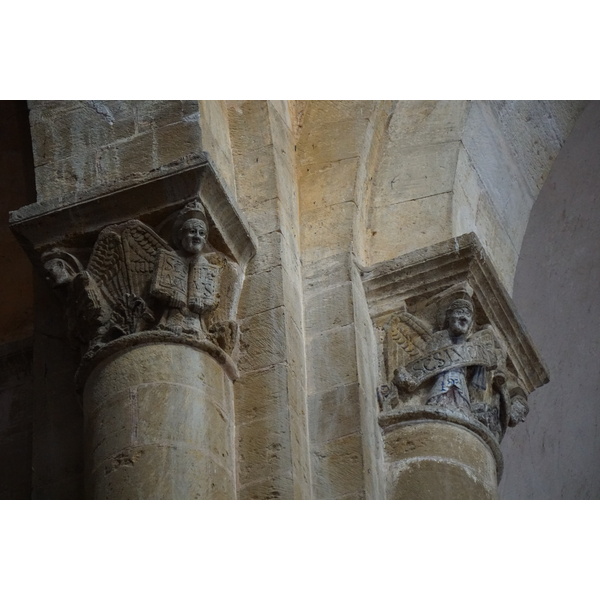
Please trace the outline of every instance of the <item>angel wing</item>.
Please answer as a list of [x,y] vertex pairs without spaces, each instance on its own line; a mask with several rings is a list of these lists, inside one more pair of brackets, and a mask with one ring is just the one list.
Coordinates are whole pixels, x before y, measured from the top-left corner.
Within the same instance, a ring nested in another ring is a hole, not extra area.
[[385,326],[386,334],[386,370],[389,379],[395,369],[404,366],[412,360],[423,354],[432,335],[430,325],[405,310],[401,310],[392,315]]
[[109,226],[101,232],[94,247],[86,270],[97,284],[107,304],[113,309],[113,313],[124,313],[123,320],[131,323],[126,328],[121,323],[120,328],[127,330],[134,326],[133,320],[138,317],[146,318],[145,305],[159,253],[164,249],[170,250],[169,245],[147,226],[135,219],[119,225]]
[[118,226],[109,226],[101,232],[95,244],[86,270],[92,277],[100,289],[105,300],[110,304],[116,304],[129,290],[129,280],[126,267],[124,251]]
[[169,245],[151,229],[139,221],[132,220],[125,223],[121,234],[126,261],[130,288],[132,293],[139,297],[143,297],[148,293],[151,280],[156,267],[159,254],[163,250],[173,253]]

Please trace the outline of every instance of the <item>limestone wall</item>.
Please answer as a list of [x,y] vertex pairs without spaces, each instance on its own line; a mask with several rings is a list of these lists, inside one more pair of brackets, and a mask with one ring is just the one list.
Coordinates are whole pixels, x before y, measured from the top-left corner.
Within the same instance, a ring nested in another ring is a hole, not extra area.
[[[554,214],[570,191],[577,190],[583,204],[570,203],[574,217],[591,210],[594,180],[589,169],[577,177],[571,164],[557,162],[548,183],[543,183],[585,104],[578,102],[205,101],[93,102],[30,102],[30,113],[38,215],[88,201],[195,167],[207,159],[225,193],[249,227],[257,248],[244,273],[237,318],[240,330],[231,432],[236,497],[242,499],[343,499],[384,498],[383,454],[376,395],[381,358],[360,273],[382,262],[472,232],[478,236],[504,288],[510,292],[530,210],[541,187],[541,199],[553,196],[551,185],[566,185],[560,200],[546,200],[554,208],[549,217],[536,205],[525,241],[515,295],[527,326],[533,321],[543,354],[551,363],[551,379],[562,363],[552,363],[554,326],[546,334],[532,316],[541,301],[535,293],[545,289],[544,299],[552,297],[554,289],[530,273],[539,257],[531,248],[545,248],[543,231],[554,223],[574,223]],[[37,276],[32,405],[33,497],[80,497],[82,493],[82,413],[73,383],[77,361],[69,344],[61,305],[47,283]],[[502,492],[506,497],[568,493],[545,487],[553,474],[545,473],[544,482],[529,488],[523,481],[549,459],[539,448],[531,454],[521,432],[506,439],[508,462]],[[582,484],[584,459],[580,456],[581,478],[562,478],[573,494],[597,494]],[[548,419],[565,420],[565,412],[538,413],[530,427],[549,427]],[[556,259],[548,266],[547,281],[552,281],[560,252],[561,228],[555,232]],[[535,397],[534,411],[542,411],[543,390]],[[578,421],[567,433],[574,440],[583,424]],[[529,452],[531,467],[514,467]],[[558,314],[539,312],[555,323]],[[589,399],[594,390],[581,388]],[[575,134],[583,140],[585,128]]]
[[85,196],[91,197],[136,184],[197,162],[201,147],[198,101],[33,101],[29,103],[37,195],[37,201],[41,203],[58,204],[73,202]]

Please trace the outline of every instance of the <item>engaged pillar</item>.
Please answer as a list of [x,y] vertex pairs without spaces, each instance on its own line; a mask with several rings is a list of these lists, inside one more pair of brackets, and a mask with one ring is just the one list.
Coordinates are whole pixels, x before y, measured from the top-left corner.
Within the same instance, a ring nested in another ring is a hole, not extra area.
[[233,406],[230,376],[206,348],[184,343],[173,343],[168,337],[145,340],[143,335],[129,341],[127,348],[113,352],[94,366],[86,378],[83,396],[85,437],[86,493],[90,498],[148,498],[160,499],[177,498],[198,499],[235,497],[235,475],[233,449]]
[[548,380],[545,369],[516,315],[514,307],[474,234],[468,234],[376,266],[363,274],[363,282],[379,351],[379,380],[383,382],[377,389],[382,474],[386,497],[392,499],[495,499],[503,467],[500,443],[507,427],[517,425],[528,413],[527,395]]
[[[77,204],[62,211],[15,222],[14,230],[29,241],[28,249],[62,302],[70,343],[79,349],[81,358],[75,384],[82,396],[86,497],[96,499],[234,499],[236,495],[232,382],[237,378],[238,327],[235,316],[245,265],[254,252],[254,243],[243,220],[223,192],[208,165],[171,178],[170,185],[152,183],[145,187],[149,194],[142,204],[140,188],[90,203]],[[97,228],[98,214],[110,220],[97,204],[113,210],[113,223]],[[130,219],[132,207],[144,205],[145,214]],[[166,186],[172,192],[161,196]]]

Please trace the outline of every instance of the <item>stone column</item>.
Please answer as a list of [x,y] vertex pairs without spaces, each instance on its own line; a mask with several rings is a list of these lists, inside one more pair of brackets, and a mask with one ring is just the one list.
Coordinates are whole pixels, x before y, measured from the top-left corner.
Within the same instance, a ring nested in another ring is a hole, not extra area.
[[231,380],[219,363],[205,350],[187,345],[155,340],[151,343],[139,343],[112,354],[94,366],[85,383],[83,398],[85,436],[85,463],[86,495],[91,498],[134,499],[157,499],[184,498],[189,499],[236,498],[233,447],[233,409]]
[[377,265],[363,274],[363,283],[379,351],[379,378],[385,382],[376,389],[379,408],[378,424],[381,437],[380,467],[385,485],[385,497],[391,499],[495,499],[503,465],[500,443],[507,427],[517,425],[528,413],[527,395],[548,380],[545,369],[518,319],[513,306],[475,235],[467,234]]
[[[147,184],[145,197],[140,187],[88,204],[76,204],[61,212],[13,218],[15,232],[28,241],[26,247],[58,297],[65,312],[68,340],[79,350],[81,358],[74,385],[81,395],[83,412],[85,495],[92,499],[236,499],[236,471],[234,434],[233,382],[236,378],[239,334],[236,313],[245,265],[254,252],[254,242],[236,207],[228,200],[208,164],[200,169],[174,176],[167,182]],[[100,210],[97,204],[113,210],[114,223],[92,230]],[[144,207],[143,220],[131,218],[132,206]],[[77,223],[77,231],[70,230],[68,223]]]
[[497,485],[501,475],[502,457],[497,440],[482,426],[468,419],[423,408],[422,410],[408,411],[380,420],[384,442],[386,477],[386,496],[393,499],[497,499]]

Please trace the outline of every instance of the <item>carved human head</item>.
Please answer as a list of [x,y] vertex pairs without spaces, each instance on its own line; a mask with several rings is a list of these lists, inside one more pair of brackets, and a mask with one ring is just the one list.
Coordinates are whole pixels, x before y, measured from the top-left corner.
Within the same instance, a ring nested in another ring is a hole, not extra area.
[[47,252],[42,255],[42,262],[46,275],[46,280],[55,288],[71,283],[79,271],[82,271],[82,266],[78,260],[70,254],[60,250],[57,249]]
[[446,312],[446,326],[452,336],[456,337],[466,335],[469,331],[473,322],[473,305],[469,300],[463,299],[457,299],[450,304]]
[[181,248],[186,252],[190,254],[197,254],[201,252],[206,242],[208,230],[205,222],[199,219],[193,218],[184,222],[180,230],[179,236]]
[[197,200],[188,204],[180,211],[174,224],[172,237],[174,246],[188,254],[192,255],[200,253],[206,243],[208,235],[208,222],[202,206]]

